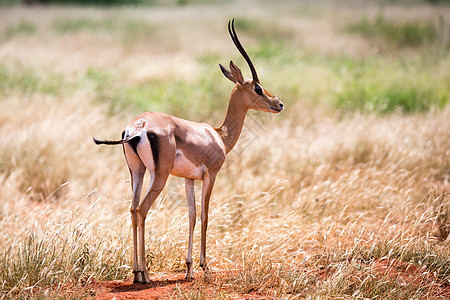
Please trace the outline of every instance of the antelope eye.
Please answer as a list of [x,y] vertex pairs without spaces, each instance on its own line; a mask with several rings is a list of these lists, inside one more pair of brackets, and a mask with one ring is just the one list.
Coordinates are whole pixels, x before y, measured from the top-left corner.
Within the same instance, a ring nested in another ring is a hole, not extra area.
[[255,93],[256,93],[261,96],[263,95],[262,89],[257,83],[254,88]]

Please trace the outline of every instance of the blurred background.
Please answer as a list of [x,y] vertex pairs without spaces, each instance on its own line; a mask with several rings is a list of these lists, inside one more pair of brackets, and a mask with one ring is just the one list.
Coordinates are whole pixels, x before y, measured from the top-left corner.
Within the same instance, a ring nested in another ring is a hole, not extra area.
[[[227,65],[232,59],[248,78],[251,73],[227,33],[227,21],[235,17],[238,35],[257,69],[262,85],[284,102],[286,109],[278,115],[250,111],[240,140],[219,173],[212,197],[208,238],[208,258],[214,270],[237,270],[234,275],[199,285],[195,293],[174,291],[170,297],[208,297],[241,295],[255,291],[265,297],[323,297],[436,298],[449,293],[450,174],[450,2],[445,0],[321,1],[208,1],[202,0],[26,1],[0,0],[0,228],[0,291],[4,297],[82,297],[97,293],[84,279],[109,280],[130,278],[131,250],[129,207],[131,196],[129,174],[120,147],[97,147],[90,138],[118,139],[125,125],[144,111],[159,111],[219,127],[224,117],[233,85],[222,74],[217,64]],[[182,180],[172,177],[147,218],[148,267],[151,273],[182,271],[187,250],[187,208]],[[194,259],[198,259],[199,233],[196,227]],[[198,204],[201,185],[196,185]]]

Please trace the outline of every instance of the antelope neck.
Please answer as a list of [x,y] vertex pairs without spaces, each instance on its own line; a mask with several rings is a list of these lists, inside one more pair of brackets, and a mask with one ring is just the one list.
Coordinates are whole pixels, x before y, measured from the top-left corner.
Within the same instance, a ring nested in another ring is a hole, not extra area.
[[231,95],[228,107],[227,113],[224,120],[222,125],[217,129],[224,143],[226,149],[226,153],[229,153],[235,145],[241,133],[243,126],[246,114],[249,108],[244,106],[242,101],[240,97],[234,90]]

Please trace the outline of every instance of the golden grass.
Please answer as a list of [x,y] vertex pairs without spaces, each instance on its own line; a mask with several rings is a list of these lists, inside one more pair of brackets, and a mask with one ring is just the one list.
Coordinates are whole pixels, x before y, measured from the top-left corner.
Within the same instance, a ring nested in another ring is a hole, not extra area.
[[[195,291],[175,290],[173,297],[193,299],[212,296],[205,291],[213,289],[213,297],[223,298],[250,293],[271,297],[350,298],[440,298],[449,285],[450,275],[449,212],[450,108],[411,115],[395,113],[386,116],[353,114],[342,115],[321,104],[314,105],[292,99],[286,112],[278,116],[251,113],[238,146],[229,156],[217,179],[211,204],[207,254],[212,270],[229,270],[232,275],[198,283]],[[118,116],[109,116],[107,104],[97,102],[95,88],[82,77],[91,68],[114,72],[127,83],[149,78],[190,80],[204,69],[195,58],[209,53],[220,54],[222,63],[237,56],[224,31],[226,20],[241,6],[255,8],[248,17],[270,16],[270,5],[238,4],[195,7],[109,10],[74,8],[35,8],[48,16],[43,22],[35,19],[37,13],[24,8],[14,8],[0,14],[2,29],[16,20],[13,16],[37,23],[37,31],[32,37],[14,36],[0,46],[1,64],[14,72],[22,68],[34,70],[45,80],[57,74],[75,85],[68,85],[53,93],[15,88],[2,90],[0,120],[0,290],[3,298],[89,297],[94,292],[86,282],[91,278],[101,280],[130,278],[131,250],[131,230],[129,214],[130,192],[129,174],[120,147],[96,147],[90,137],[116,138],[133,115],[126,111]],[[187,252],[187,207],[184,194],[183,180],[171,177],[148,216],[146,237],[149,269],[152,273],[184,270],[184,259]],[[346,40],[360,45],[347,51],[363,56],[372,50],[364,40],[333,31],[333,13],[322,6],[309,6],[311,13],[300,19],[292,11],[286,12],[292,2],[273,8],[288,15],[280,26],[306,35],[303,51],[318,50],[323,56],[345,50]],[[125,19],[144,19],[159,23],[169,11],[179,19],[169,19],[152,38],[163,43],[158,47],[140,37],[125,47],[115,32],[103,33],[83,31],[61,36],[52,29],[54,21],[63,17],[79,18],[83,16],[99,19],[115,16]],[[387,267],[398,265],[415,270],[410,279],[408,271],[393,276]],[[199,258],[199,229],[195,230],[194,260]],[[216,125],[221,122],[220,112],[214,111],[210,123]],[[329,71],[309,74],[327,80]],[[261,73],[276,79],[277,74],[267,74],[270,67],[262,66]],[[359,8],[359,14],[373,13],[373,8]],[[418,12],[418,7],[405,10],[405,14]],[[226,104],[227,94],[221,99],[210,99]],[[350,9],[340,8],[343,14],[350,14]],[[314,86],[304,87],[314,95]],[[199,206],[200,185],[196,189]],[[224,78],[217,86],[228,84]],[[293,5],[297,11],[305,7]]]

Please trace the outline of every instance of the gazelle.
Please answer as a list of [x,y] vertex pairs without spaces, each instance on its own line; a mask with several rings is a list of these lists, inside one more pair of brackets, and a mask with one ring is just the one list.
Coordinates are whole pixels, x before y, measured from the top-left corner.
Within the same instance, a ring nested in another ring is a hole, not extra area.
[[[150,279],[146,270],[144,233],[145,229],[145,220],[149,209],[164,187],[169,174],[185,178],[185,185],[189,214],[189,241],[186,262],[187,269],[186,279],[193,279],[192,262],[193,235],[196,219],[194,180],[203,180],[201,206],[201,242],[200,265],[208,277],[209,272],[206,262],[206,234],[208,223],[208,212],[210,198],[216,176],[225,160],[226,156],[232,149],[239,138],[247,111],[251,109],[275,113],[283,111],[283,104],[279,99],[271,94],[261,86],[255,69],[248,55],[241,44],[235,31],[234,20],[228,23],[229,33],[235,45],[248,64],[252,73],[252,79],[244,79],[240,69],[230,60],[229,69],[219,64],[220,68],[225,77],[236,84],[231,93],[227,113],[222,125],[216,129],[205,123],[198,123],[178,118],[164,113],[154,112],[147,112],[134,119],[125,129],[122,134],[122,139],[118,141],[103,141],[94,139],[95,144],[106,144],[111,145],[122,144],[126,161],[130,170],[133,195],[131,206],[131,216],[133,232],[133,264],[134,282],[141,283],[149,283]],[[144,198],[140,201],[143,178],[147,169],[150,174],[150,187]]]

